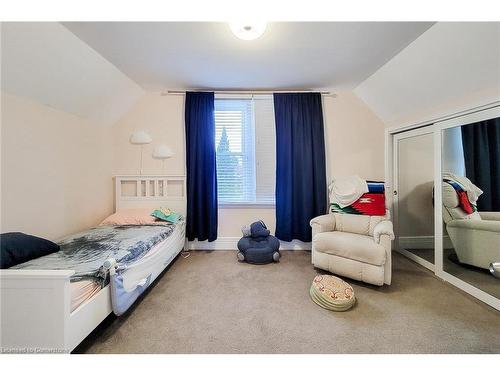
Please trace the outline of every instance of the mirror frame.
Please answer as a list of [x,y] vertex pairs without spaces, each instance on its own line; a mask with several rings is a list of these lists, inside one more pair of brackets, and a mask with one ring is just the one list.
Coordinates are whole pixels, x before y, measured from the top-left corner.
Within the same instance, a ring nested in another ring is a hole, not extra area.
[[435,274],[439,277],[500,311],[500,299],[499,299],[443,270],[443,236],[442,213],[442,188],[441,184],[442,174],[442,156],[443,134],[444,130],[464,125],[468,125],[493,118],[500,117],[500,106],[491,108],[474,112],[454,118],[434,123],[434,137],[435,155],[440,155],[435,160],[435,174],[434,178],[435,194],[435,205],[434,209],[435,217]]
[[[392,217],[394,232],[397,238],[393,242],[392,250],[396,251],[433,272],[435,272],[435,248],[434,251],[434,263],[429,262],[405,249],[401,249],[400,244],[399,232],[400,228],[399,221],[400,218],[398,210],[398,201],[393,193],[392,198],[392,204],[393,212]],[[432,136],[432,142],[434,142],[434,136],[433,125],[432,125],[410,130],[393,135],[393,170],[397,171],[400,163],[398,159],[399,155],[399,151],[395,145],[399,143],[401,140],[408,139],[425,135],[429,135]],[[399,177],[395,172],[393,175],[393,191],[398,191],[398,197],[401,192],[401,187],[399,186]]]
[[500,299],[448,273],[443,270],[443,236],[442,213],[442,189],[441,185],[442,173],[442,146],[443,138],[442,134],[443,130],[454,127],[471,124],[500,116],[500,101],[491,103],[468,110],[441,117],[433,120],[424,121],[416,124],[386,129],[385,132],[385,171],[386,193],[386,203],[391,213],[391,217],[394,217],[394,210],[392,193],[394,189],[394,155],[393,142],[396,135],[407,131],[425,127],[432,130],[434,134],[434,170],[435,204],[434,210],[435,220],[434,236],[435,246],[435,255],[434,274],[441,279],[464,291],[469,294],[499,311],[500,311]]

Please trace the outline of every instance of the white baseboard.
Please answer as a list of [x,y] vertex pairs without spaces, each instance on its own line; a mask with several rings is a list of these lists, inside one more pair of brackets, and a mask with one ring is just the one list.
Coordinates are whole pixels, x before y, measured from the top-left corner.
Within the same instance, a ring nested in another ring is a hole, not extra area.
[[[409,249],[434,249],[434,236],[406,236],[404,237],[399,237],[399,247]],[[443,248],[452,248],[453,246],[449,237],[450,236],[443,236]]]
[[197,240],[188,242],[188,246],[189,250],[235,250],[237,247],[237,243],[239,239],[238,237],[220,237],[216,240],[211,242],[205,241],[199,241]]
[[[216,240],[211,242],[205,241],[196,241],[198,240],[188,242],[188,250],[236,250],[238,241],[239,241],[240,237],[220,237]],[[298,240],[294,240],[290,242],[280,241],[280,250],[311,250],[311,242],[303,242]]]
[[283,250],[307,250],[311,251],[311,246],[312,246],[311,242],[305,242],[298,240],[293,240],[289,242],[283,241],[280,240],[280,249]]
[[[238,241],[239,241],[240,237],[219,237],[218,239],[212,242],[204,241],[188,241],[188,250],[236,250]],[[434,236],[408,236],[406,237],[400,237],[399,240],[400,247],[410,249],[412,248],[417,249],[430,249],[434,248]],[[280,250],[311,250],[311,242],[303,242],[298,240],[294,240],[290,242],[280,241]],[[444,248],[451,248],[453,247],[448,236],[444,236]]]

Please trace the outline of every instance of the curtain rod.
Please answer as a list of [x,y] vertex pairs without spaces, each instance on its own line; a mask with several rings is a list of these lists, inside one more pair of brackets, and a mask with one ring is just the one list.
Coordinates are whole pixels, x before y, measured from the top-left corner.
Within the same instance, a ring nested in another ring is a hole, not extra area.
[[[217,94],[256,94],[254,95],[261,94],[286,93],[303,93],[318,92],[322,95],[336,97],[336,94],[330,92],[330,91],[296,90],[268,90],[246,91],[220,90],[215,90],[214,93]],[[173,95],[183,95],[187,92],[184,90],[167,90],[161,92],[160,96]],[[200,90],[194,89],[196,90],[187,90],[190,91],[212,91],[210,90]]]

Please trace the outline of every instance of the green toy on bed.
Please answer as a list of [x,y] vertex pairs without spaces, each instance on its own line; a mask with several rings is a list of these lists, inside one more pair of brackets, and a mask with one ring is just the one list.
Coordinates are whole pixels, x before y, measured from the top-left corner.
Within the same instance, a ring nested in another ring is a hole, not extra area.
[[177,223],[181,215],[167,208],[161,208],[155,210],[151,213],[151,217],[152,216],[160,220],[161,220],[173,223]]

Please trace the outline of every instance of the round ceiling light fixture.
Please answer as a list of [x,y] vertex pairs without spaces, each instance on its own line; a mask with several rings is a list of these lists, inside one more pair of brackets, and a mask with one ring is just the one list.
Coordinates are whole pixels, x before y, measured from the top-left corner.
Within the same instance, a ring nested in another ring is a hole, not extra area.
[[253,40],[259,38],[265,31],[267,26],[266,22],[235,22],[229,24],[230,28],[234,35],[240,39],[245,40]]

